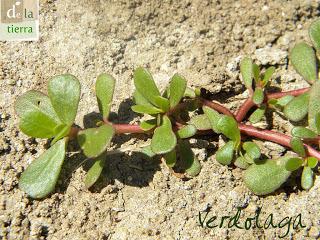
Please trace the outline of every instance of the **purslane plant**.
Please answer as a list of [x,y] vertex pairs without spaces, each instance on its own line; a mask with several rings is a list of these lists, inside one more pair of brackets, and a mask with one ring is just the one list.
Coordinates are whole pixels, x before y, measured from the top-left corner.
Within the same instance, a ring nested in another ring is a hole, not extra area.
[[[63,164],[69,140],[76,139],[84,155],[94,161],[85,178],[85,184],[88,189],[98,180],[108,156],[108,149],[115,134],[128,134],[133,133],[146,134],[151,137],[151,144],[139,150],[151,158],[159,154],[165,163],[175,175],[184,178],[195,177],[201,170],[201,165],[192,150],[189,139],[196,136],[200,137],[204,134],[222,134],[226,142],[216,153],[216,160],[223,165],[234,165],[244,170],[243,178],[246,185],[254,194],[263,195],[271,193],[280,187],[288,179],[292,172],[302,168],[301,181],[302,188],[307,190],[313,186],[315,169],[320,158],[318,149],[320,129],[320,83],[318,79],[317,54],[320,48],[320,21],[318,20],[311,24],[309,33],[313,47],[305,43],[297,43],[290,53],[290,60],[297,71],[312,87],[285,92],[268,93],[268,85],[276,68],[270,67],[263,71],[247,57],[241,61],[240,68],[242,79],[249,92],[249,97],[235,114],[221,104],[204,98],[199,89],[194,90],[186,86],[187,82],[183,76],[176,74],[172,77],[168,86],[161,92],[156,85],[149,71],[140,67],[134,71],[134,80],[135,90],[133,97],[136,105],[132,106],[133,111],[144,116],[145,120],[137,124],[115,124],[109,121],[109,117],[115,86],[115,79],[107,74],[102,74],[97,78],[95,89],[101,120],[95,128],[81,129],[74,124],[80,98],[80,83],[74,76],[67,74],[54,77],[48,83],[48,95],[32,90],[20,96],[16,102],[16,112],[20,119],[20,130],[30,137],[50,139],[50,148],[31,163],[22,174],[18,186],[32,198],[42,198],[53,192]],[[258,123],[264,117],[266,109],[274,110],[288,119],[294,126],[290,135],[254,127],[251,123]],[[243,136],[275,142],[292,150],[295,154],[282,156],[277,159],[263,159],[259,145]],[[308,118],[308,125],[303,125],[304,118]]]

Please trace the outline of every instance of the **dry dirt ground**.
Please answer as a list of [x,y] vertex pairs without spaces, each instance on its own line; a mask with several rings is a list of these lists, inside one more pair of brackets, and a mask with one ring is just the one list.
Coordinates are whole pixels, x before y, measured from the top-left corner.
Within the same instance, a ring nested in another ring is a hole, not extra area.
[[[294,217],[301,212],[304,229],[291,230],[287,238],[296,239],[314,239],[320,236],[320,207],[319,203],[320,179],[316,178],[315,185],[309,192],[301,191],[294,179],[273,195],[262,197],[255,196],[243,185],[241,170],[219,165],[214,159],[214,153],[218,146],[217,139],[193,140],[194,146],[203,167],[199,176],[189,181],[183,181],[171,175],[165,166],[155,161],[143,159],[139,154],[130,152],[110,158],[100,181],[91,191],[86,190],[82,182],[89,164],[80,165],[84,158],[77,152],[76,145],[71,147],[54,194],[41,201],[31,200],[17,187],[19,176],[32,160],[45,150],[46,141],[28,138],[18,130],[18,119],[14,112],[14,102],[17,96],[30,89],[46,90],[46,85],[51,76],[67,72],[76,75],[82,83],[82,97],[76,122],[80,126],[89,124],[97,109],[93,88],[96,76],[102,72],[112,73],[117,80],[112,119],[116,122],[133,122],[138,120],[137,115],[130,113],[131,95],[133,91],[132,70],[141,65],[150,68],[158,85],[163,88],[174,73],[179,72],[187,78],[190,86],[206,88],[215,94],[215,98],[234,109],[239,106],[246,94],[239,78],[239,60],[247,54],[264,66],[275,65],[277,70],[272,84],[287,90],[307,86],[288,63],[288,52],[297,41],[308,40],[307,30],[311,22],[319,16],[320,1],[257,1],[251,0],[235,1],[231,0],[213,1],[206,0],[160,1],[101,1],[42,0],[40,4],[40,40],[36,42],[0,42],[0,49],[0,184],[0,239],[177,239],[275,239],[286,231],[285,227],[281,229],[262,229],[256,228],[248,230],[227,227],[206,229],[199,226],[198,211],[210,210],[210,215],[222,216],[235,214],[237,206],[243,208],[241,220],[254,215],[258,208],[262,207],[262,220],[272,213],[276,223],[287,216]],[[148,139],[124,137],[115,138],[114,147],[134,147],[144,143]],[[285,155],[286,149],[274,144],[258,142],[267,156]],[[276,114],[272,114],[274,127],[280,131],[287,132],[291,128]]]

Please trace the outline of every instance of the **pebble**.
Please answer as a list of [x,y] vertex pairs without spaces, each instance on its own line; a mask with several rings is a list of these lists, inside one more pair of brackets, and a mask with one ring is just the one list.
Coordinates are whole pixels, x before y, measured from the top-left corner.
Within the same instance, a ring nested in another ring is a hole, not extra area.
[[284,64],[288,54],[287,52],[279,49],[273,48],[269,46],[266,46],[266,47],[258,49],[255,52],[256,57],[262,65],[272,64],[270,65],[279,64]]

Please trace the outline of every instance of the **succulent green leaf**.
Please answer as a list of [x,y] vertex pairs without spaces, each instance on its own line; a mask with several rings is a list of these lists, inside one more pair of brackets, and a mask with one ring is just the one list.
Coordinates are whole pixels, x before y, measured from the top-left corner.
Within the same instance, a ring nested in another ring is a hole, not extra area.
[[267,85],[267,84],[270,80],[275,70],[275,67],[271,66],[273,67],[270,67],[265,71],[264,76],[262,82],[263,83],[263,87]]
[[153,152],[151,148],[151,145],[150,145],[143,147],[140,152],[149,157],[150,158],[154,158],[152,157],[156,156],[156,153]]
[[196,96],[195,92],[192,88],[188,87],[187,86],[184,94],[184,97],[193,98],[197,97]]
[[78,105],[80,98],[80,90],[81,86],[77,78],[70,74],[65,74],[63,75],[59,75],[54,77],[49,81],[48,88],[48,94],[51,102],[54,109],[61,121],[67,125],[71,126],[73,123],[77,113]]
[[308,93],[304,93],[294,98],[286,105],[285,106],[283,112],[284,114],[288,119],[296,122],[301,120],[307,115],[308,111],[309,94]]
[[303,42],[296,44],[292,50],[290,55],[292,64],[297,72],[307,81],[312,84],[317,78],[317,74],[316,57],[315,53],[312,47],[307,44]]
[[179,151],[180,159],[182,160],[183,164],[184,167],[187,174],[193,177],[199,174],[201,170],[201,165],[199,161],[195,156],[188,141],[180,141],[178,147],[179,147]]
[[258,108],[250,115],[249,120],[252,123],[256,123],[260,121],[263,117],[265,114],[266,109],[265,105],[262,105]]
[[314,181],[314,173],[312,169],[308,166],[305,166],[303,169],[301,177],[301,185],[303,189],[307,190],[311,189],[312,185],[313,187]]
[[295,97],[291,95],[288,95],[284,96],[278,99],[276,104],[281,107],[285,107],[289,102],[295,98]]
[[294,127],[291,131],[292,136],[300,138],[313,138],[317,137],[317,134],[311,130],[304,127],[296,126],[298,127]]
[[140,128],[144,130],[144,131],[148,131],[156,127],[157,121],[156,119],[149,119],[151,120],[142,121],[140,124]]
[[303,160],[300,158],[290,158],[286,163],[285,167],[287,171],[295,171],[301,167],[303,163]]
[[196,115],[192,117],[188,123],[189,124],[193,125],[199,130],[207,130],[212,129],[211,124],[209,120],[205,114],[200,114],[202,115]]
[[306,157],[307,165],[311,168],[315,168],[316,167],[318,163],[318,159],[314,157],[308,157],[307,159]]
[[235,147],[235,143],[232,141],[230,141],[228,142],[216,152],[216,159],[220,164],[225,165],[230,165],[232,161],[234,154]]
[[314,118],[315,118],[315,122],[313,123],[315,123],[315,127],[318,134],[319,136],[320,132],[320,112],[316,114]]
[[262,88],[256,88],[253,94],[253,98],[252,99],[255,104],[259,105],[263,102],[264,98],[264,93]]
[[252,65],[253,77],[256,83],[258,83],[260,80],[260,67],[256,64],[254,64]]
[[241,61],[240,66],[240,70],[242,77],[244,83],[247,89],[252,89],[252,87],[253,71],[252,66],[253,64],[251,59],[247,57],[246,57]]
[[170,105],[169,100],[161,96],[156,96],[155,99],[156,106],[163,110],[163,112],[167,112],[170,108]]
[[[320,106],[320,81],[315,81],[311,87],[310,92],[309,104],[308,109],[309,107],[308,116],[308,120],[309,126],[312,130],[317,131],[319,126],[319,122]],[[316,117],[318,114],[318,123],[316,123]]]
[[40,92],[31,90],[25,93],[17,99],[15,105],[15,109],[17,114],[20,118],[20,122],[19,126],[22,132],[29,136],[33,137],[44,138],[50,138],[56,136],[55,128],[62,123],[61,122],[58,117],[54,110],[48,97]]
[[103,73],[98,76],[95,86],[95,90],[98,104],[99,110],[105,120],[108,118],[111,107],[114,92],[115,86],[115,80],[111,75]]
[[185,78],[177,74],[175,74],[172,78],[170,84],[170,98],[169,96],[170,103],[170,107],[172,108],[176,106],[180,101],[185,93],[187,85]]
[[309,35],[313,45],[316,49],[318,52],[320,49],[320,19],[316,19],[310,26],[309,31]]
[[225,115],[223,115],[219,120],[217,124],[217,129],[223,134],[230,139],[234,141],[237,146],[239,144],[241,139],[240,132],[238,125],[236,121],[233,117]]
[[171,121],[170,120],[167,116],[163,116],[163,118],[162,125],[156,128],[153,135],[151,143],[151,148],[154,153],[159,154],[163,154],[169,152],[173,150],[177,143],[176,135],[174,133],[172,129]]
[[242,148],[246,151],[246,155],[247,153],[252,159],[256,159],[260,158],[261,154],[260,148],[259,147],[256,143],[252,142],[245,142],[242,147],[244,147]]
[[277,189],[287,180],[291,173],[291,172],[286,170],[285,166],[287,161],[292,157],[287,156],[286,157],[282,157],[276,160],[269,159],[263,162],[251,165],[245,170],[244,175],[244,183],[251,191],[257,195],[265,195],[271,193]]
[[41,198],[45,197],[53,191],[57,182],[61,169],[65,157],[66,139],[61,139],[55,144],[33,161],[22,174],[19,180],[19,188],[27,193],[30,197],[35,198]]
[[177,136],[182,139],[184,138],[188,138],[194,136],[196,134],[197,130],[197,128],[193,125],[187,125],[177,131]]
[[160,113],[164,112],[163,111],[163,110],[152,106],[140,105],[135,105],[131,107],[132,110],[137,113],[144,114],[148,114],[152,115]]
[[235,160],[234,165],[242,169],[247,169],[250,165],[243,156],[240,156]]
[[94,184],[99,178],[101,174],[105,164],[105,159],[106,155],[104,153],[96,158],[94,163],[89,170],[86,175],[84,182],[87,189],[94,185]]
[[107,149],[114,134],[114,129],[111,125],[107,124],[105,124],[97,128],[90,128],[80,131],[78,135],[78,142],[85,155],[90,158],[97,157],[100,155]]
[[133,94],[134,101],[136,104],[137,105],[152,106],[153,106],[139,91],[135,90]]
[[135,70],[134,75],[134,83],[137,90],[144,98],[154,105],[156,105],[155,97],[161,95],[154,81],[152,76],[149,71],[144,68],[140,67]]
[[55,128],[55,136],[50,145],[52,146],[53,145],[59,140],[68,135],[70,131],[71,127],[64,124],[60,125]]
[[165,156],[163,156],[166,162],[166,165],[171,168],[175,166],[177,158],[176,155],[176,151],[174,148],[173,150],[165,154],[163,155]]
[[219,119],[220,121],[221,116],[217,111],[213,110],[213,109],[206,106],[203,106],[203,110],[205,114],[211,125],[211,129],[212,128],[214,132],[219,133],[220,133],[220,132],[217,126]]
[[306,156],[306,153],[305,148],[301,139],[296,137],[293,137],[290,141],[290,143],[292,150],[298,154],[299,156],[304,157]]

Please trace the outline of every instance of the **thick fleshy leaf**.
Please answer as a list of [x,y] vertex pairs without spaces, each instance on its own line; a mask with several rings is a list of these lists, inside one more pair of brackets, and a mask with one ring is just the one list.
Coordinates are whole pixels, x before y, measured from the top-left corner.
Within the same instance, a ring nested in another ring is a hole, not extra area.
[[273,67],[270,67],[265,71],[264,76],[262,81],[263,87],[267,85],[267,84],[270,80],[275,70],[275,67],[271,66]]
[[249,120],[252,123],[257,123],[264,117],[266,109],[265,105],[262,105],[258,108],[250,115]]
[[311,130],[304,127],[297,126],[299,127],[294,127],[291,131],[292,136],[299,138],[313,138],[317,137],[317,134]]
[[316,19],[310,26],[309,31],[309,35],[313,45],[317,50],[318,52],[320,49],[320,19]]
[[286,105],[285,106],[283,112],[284,114],[289,120],[296,121],[296,122],[301,120],[307,115],[308,111],[309,94],[307,93],[305,93],[298,96],[293,99]]
[[78,135],[78,142],[83,151],[86,156],[91,158],[93,157],[97,157],[100,155],[107,149],[114,134],[114,130],[112,126],[110,125],[105,124],[97,128],[90,128],[80,131]]
[[285,167],[287,171],[295,171],[301,167],[303,163],[303,160],[300,158],[290,158],[286,163]]
[[141,127],[144,131],[148,131],[156,127],[157,121],[156,119],[149,119],[151,120],[142,121],[140,124],[140,129]]
[[197,97],[196,96],[195,92],[192,88],[188,87],[187,86],[184,94],[184,97],[193,98]]
[[259,147],[256,143],[252,142],[245,142],[242,147],[246,152],[252,159],[256,159],[260,158],[261,154],[260,148]]
[[252,69],[253,73],[253,77],[256,83],[258,83],[260,80],[260,68],[257,64],[253,64]]
[[287,180],[291,173],[291,172],[286,170],[285,166],[287,161],[292,157],[287,156],[286,157],[282,157],[276,160],[270,159],[260,163],[256,164],[252,164],[249,168],[245,170],[244,175],[244,183],[251,191],[257,195],[265,195],[271,193],[277,189]]
[[315,118],[315,123],[314,121],[315,125],[315,129],[319,136],[320,132],[320,112],[316,114],[314,118]]
[[247,169],[250,165],[243,156],[240,156],[235,160],[234,165],[242,169]]
[[[308,109],[309,107],[308,116],[308,120],[309,126],[312,130],[317,131],[318,129],[316,122],[316,115],[319,115],[320,111],[320,81],[315,81],[311,87],[310,91],[309,104]],[[319,125],[319,118],[318,120],[318,127]]]
[[202,115],[196,115],[192,117],[188,123],[195,126],[198,130],[207,130],[212,129],[211,124],[209,120],[205,114],[200,114]]
[[292,50],[290,56],[292,64],[296,70],[304,79],[310,83],[314,82],[317,78],[317,74],[316,57],[315,53],[312,47],[307,44],[303,42],[296,44]]
[[314,173],[312,169],[308,166],[305,166],[303,169],[301,177],[301,185],[303,189],[307,190],[311,189],[314,183]]
[[50,138],[56,135],[55,128],[62,124],[54,110],[48,97],[40,92],[31,90],[25,93],[17,99],[15,105],[15,109],[17,114],[20,118],[20,122],[19,126],[22,132],[29,136],[33,137],[42,138]]
[[150,158],[154,158],[152,157],[156,156],[156,153],[153,152],[151,148],[151,145],[150,145],[143,147],[140,152],[149,157]]
[[61,139],[55,144],[33,161],[22,174],[19,180],[19,188],[27,193],[30,197],[35,198],[42,198],[46,196],[51,193],[54,189],[60,173],[61,169],[65,157],[66,139]]
[[290,101],[294,99],[294,96],[290,95],[286,95],[286,96],[280,98],[276,100],[276,106],[279,107],[283,107],[287,105]]
[[173,150],[177,143],[176,135],[174,133],[172,129],[171,121],[170,120],[167,116],[163,116],[163,118],[162,125],[156,128],[153,135],[151,143],[151,148],[154,153],[159,154],[163,154],[169,152]]
[[235,143],[237,146],[240,142],[241,137],[240,136],[240,131],[238,127],[238,125],[236,121],[233,117],[229,116],[223,115],[219,120],[217,124],[217,129],[227,137],[235,142]]
[[55,128],[55,136],[51,143],[51,146],[56,143],[56,142],[69,134],[71,127],[72,126],[68,126],[64,124],[60,125]]
[[220,133],[220,131],[217,126],[219,119],[220,121],[221,116],[217,111],[213,110],[213,109],[206,106],[204,106],[203,109],[204,112],[211,125],[211,129],[212,128],[214,132],[219,133]]
[[318,159],[314,157],[308,157],[307,159],[306,157],[307,165],[311,168],[315,168],[316,167],[318,163]]
[[242,77],[244,83],[247,89],[252,89],[252,83],[253,75],[252,64],[253,64],[251,59],[247,57],[245,57],[241,62],[240,66],[240,70]]
[[154,105],[156,105],[155,97],[161,95],[154,81],[152,76],[149,71],[141,67],[140,67],[135,70],[134,75],[134,83],[136,88],[141,95],[147,100]]
[[180,158],[182,161],[184,167],[187,174],[193,177],[199,174],[201,170],[201,165],[199,161],[195,156],[188,141],[180,141],[178,147],[179,145],[179,152]]
[[188,138],[194,136],[196,134],[197,130],[197,128],[193,125],[187,125],[177,131],[177,136],[182,139],[184,138]]
[[154,115],[155,114],[161,113],[164,111],[160,109],[152,106],[140,105],[135,105],[131,107],[132,110],[137,113],[146,114]]
[[181,76],[177,74],[175,74],[172,78],[170,82],[170,98],[169,96],[170,103],[170,107],[172,108],[176,106],[180,101],[185,93],[186,88],[187,84],[186,80]]
[[151,104],[138,90],[135,90],[133,94],[134,101],[137,105],[152,106],[154,107],[155,106]]
[[253,97],[252,99],[255,104],[259,105],[263,102],[264,98],[264,93],[262,88],[256,88],[254,92]]
[[67,125],[72,125],[76,116],[79,102],[80,98],[80,90],[81,86],[77,78],[70,74],[63,74],[65,75],[60,75],[53,77],[50,81],[48,85],[48,92],[50,100],[54,109],[61,121]]
[[99,178],[104,167],[105,161],[105,154],[102,154],[96,158],[94,163],[91,167],[87,173],[84,181],[86,188],[90,188]]
[[169,100],[168,99],[161,96],[156,96],[155,99],[156,106],[163,110],[163,112],[167,112],[169,110],[170,106]]
[[163,155],[165,156],[163,156],[166,162],[166,165],[171,168],[175,166],[177,158],[176,155],[176,151],[174,148],[173,150],[165,154]]
[[219,163],[223,165],[227,165],[231,164],[234,154],[235,147],[235,143],[232,141],[230,141],[228,142],[216,152],[216,159]]
[[98,76],[95,86],[95,90],[98,104],[99,110],[102,115],[104,119],[108,118],[111,107],[114,92],[115,86],[115,80],[111,75],[103,73]]
[[305,148],[301,139],[296,137],[293,137],[290,142],[291,147],[293,151],[297,153],[299,156],[304,157],[306,156],[306,153]]

